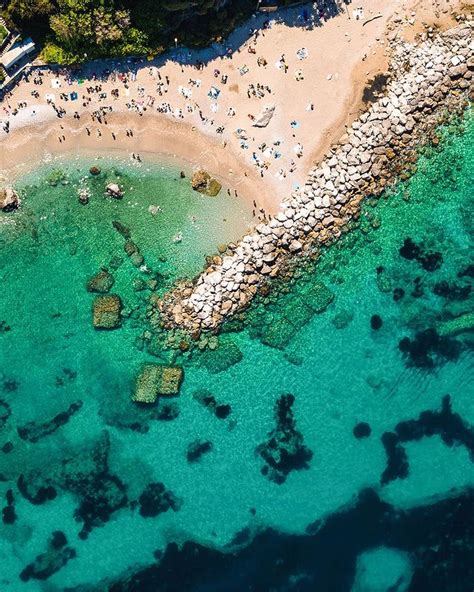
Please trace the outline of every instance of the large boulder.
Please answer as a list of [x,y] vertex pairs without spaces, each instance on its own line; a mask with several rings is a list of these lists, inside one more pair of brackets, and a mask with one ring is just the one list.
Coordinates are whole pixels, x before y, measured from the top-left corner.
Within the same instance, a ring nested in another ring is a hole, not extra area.
[[117,295],[100,295],[95,298],[93,305],[93,324],[95,329],[114,329],[120,327],[121,323],[121,317],[122,303],[120,297]]
[[205,171],[201,169],[197,169],[193,174],[191,182],[191,185],[194,190],[204,194],[212,197],[217,196],[220,191],[222,186],[217,180],[213,178]]
[[12,188],[9,187],[5,188],[0,188],[0,210],[7,212],[12,211],[18,208],[20,200],[18,195]]
[[123,192],[122,190],[117,183],[109,183],[106,187],[107,194],[114,198],[119,199],[123,198]]
[[154,403],[160,395],[170,396],[171,395],[178,395],[185,371],[180,367],[168,366],[157,364],[144,364],[137,379],[135,391],[132,396],[132,400],[139,403]]

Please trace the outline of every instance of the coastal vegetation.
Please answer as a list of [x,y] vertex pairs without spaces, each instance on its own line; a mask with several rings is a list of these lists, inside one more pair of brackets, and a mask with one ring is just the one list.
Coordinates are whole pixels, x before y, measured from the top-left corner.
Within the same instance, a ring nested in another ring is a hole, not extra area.
[[84,62],[88,59],[134,55],[156,55],[177,43],[186,45],[201,46],[220,39],[256,9],[255,0],[32,0],[11,0],[2,13],[8,22],[43,45],[42,56],[45,61],[68,65]]

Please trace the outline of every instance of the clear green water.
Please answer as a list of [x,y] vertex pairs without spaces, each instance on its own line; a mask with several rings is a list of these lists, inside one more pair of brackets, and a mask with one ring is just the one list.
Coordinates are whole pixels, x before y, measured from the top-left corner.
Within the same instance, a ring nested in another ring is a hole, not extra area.
[[[205,354],[180,355],[176,362],[185,364],[185,379],[176,403],[180,414],[171,421],[142,421],[150,428],[145,434],[116,425],[136,411],[129,399],[140,364],[157,359],[137,347],[137,338],[149,327],[141,316],[151,292],[133,290],[133,280],[140,275],[123,253],[123,239],[110,223],[118,219],[129,228],[149,267],[159,274],[159,291],[178,277],[198,272],[206,253],[215,252],[218,243],[237,238],[228,220],[242,218],[242,232],[250,219],[245,207],[224,195],[216,201],[192,193],[177,172],[151,165],[135,168],[118,161],[101,163],[107,179],[120,173],[126,194],[121,202],[102,197],[104,178],[93,181],[90,205],[78,205],[74,187],[90,166],[82,160],[49,165],[22,180],[23,206],[17,214],[0,215],[0,317],[12,330],[0,334],[0,377],[4,386],[0,397],[11,406],[11,415],[0,432],[0,445],[12,441],[13,451],[0,454],[0,493],[13,488],[17,521],[0,525],[1,590],[59,590],[85,583],[104,591],[96,582],[154,562],[153,552],[164,549],[168,541],[195,541],[220,549],[245,527],[253,531],[270,526],[283,533],[303,533],[308,525],[351,504],[362,489],[369,487],[397,508],[414,508],[474,485],[473,462],[465,445],[446,446],[439,435],[404,444],[409,464],[409,475],[380,485],[388,458],[380,437],[403,420],[416,419],[423,410],[440,410],[442,397],[450,393],[453,409],[468,426],[474,426],[474,364],[472,331],[457,334],[455,359],[433,354],[434,368],[411,367],[398,347],[399,341],[473,309],[473,294],[457,301],[433,294],[434,285],[444,280],[462,286],[472,285],[472,278],[457,275],[472,262],[472,173],[474,162],[474,120],[468,115],[464,134],[445,129],[442,147],[421,158],[416,176],[376,204],[365,207],[359,228],[323,253],[315,271],[306,273],[283,293],[249,310],[242,331],[219,336],[221,346],[232,340],[244,354],[241,361],[221,373],[210,373],[205,364]],[[137,499],[148,483],[160,481],[181,500],[180,509],[144,519],[132,504],[115,511],[108,522],[93,529],[85,541],[77,537],[82,525],[73,516],[79,497],[59,487],[56,499],[35,506],[17,493],[17,477],[37,469],[43,477],[55,473],[65,458],[87,456],[87,450],[105,428],[110,433],[109,471],[124,482],[129,502]],[[260,474],[265,462],[255,451],[275,426],[274,404],[285,393],[293,393],[296,428],[313,454],[308,469],[291,471],[282,485]],[[118,331],[95,332],[91,324],[92,295],[85,290],[86,279],[117,255],[125,260],[115,273],[114,293],[119,293],[129,311],[137,309]],[[289,307],[316,281],[324,283],[335,295],[327,309],[304,322],[283,350],[267,346],[259,339],[274,322],[294,314]],[[45,550],[52,530],[64,531],[77,556],[45,581],[21,582],[19,572]],[[84,407],[53,434],[33,443],[20,440],[15,429],[29,421],[45,422],[79,399]],[[442,252],[442,265],[435,271],[425,271],[418,262],[400,257],[399,250],[408,236],[427,251]],[[227,420],[219,420],[192,397],[198,389],[208,389],[218,401],[233,407]],[[198,438],[212,442],[214,448],[194,464],[186,460],[187,445]],[[51,188],[45,181],[52,167],[66,170],[70,184]],[[385,552],[395,571],[412,574],[404,556]],[[369,423],[372,435],[363,439],[354,438],[353,429],[358,422]],[[377,313],[384,323],[378,331],[371,328],[370,318]],[[406,296],[394,302],[394,288],[403,288]],[[149,205],[160,205],[164,211],[152,217]],[[171,242],[178,230],[184,234],[181,244]],[[422,296],[412,296],[417,276]],[[349,321],[343,328],[336,328],[342,314]],[[376,554],[361,557],[361,562],[371,563]]]

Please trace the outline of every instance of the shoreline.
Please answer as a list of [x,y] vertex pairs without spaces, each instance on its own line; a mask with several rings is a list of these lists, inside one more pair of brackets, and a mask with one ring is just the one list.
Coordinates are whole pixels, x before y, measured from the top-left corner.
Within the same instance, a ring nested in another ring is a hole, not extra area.
[[[71,118],[59,120],[68,136],[68,145],[58,144],[56,133],[48,121],[32,126],[25,126],[15,130],[15,148],[2,151],[2,176],[15,182],[20,176],[47,161],[50,157],[66,156],[80,153],[91,158],[91,162],[102,156],[113,155],[124,159],[131,158],[131,153],[139,153],[146,165],[147,160],[152,162],[172,166],[177,169],[183,168],[189,178],[194,169],[202,167],[210,172],[224,187],[237,190],[239,195],[249,203],[255,200],[270,212],[272,207],[271,193],[267,185],[257,176],[253,170],[240,164],[236,155],[230,150],[225,150],[210,137],[204,151],[200,132],[194,131],[187,124],[168,121],[163,117],[145,114],[138,122],[134,122],[134,136],[130,138],[120,135],[115,142],[111,135],[106,137],[102,136],[100,146],[96,144],[97,138],[85,135],[85,124],[79,124]],[[107,127],[110,132],[118,132],[129,127],[130,117],[122,113],[111,113]],[[17,150],[20,150],[23,158],[21,163],[15,164]],[[35,140],[41,137],[41,153],[39,153]],[[158,136],[162,145],[157,149],[155,142]]]
[[393,76],[383,96],[358,118],[325,159],[310,171],[303,191],[294,194],[268,224],[259,224],[253,233],[246,236],[216,264],[209,266],[195,281],[181,283],[158,304],[158,314],[167,329],[185,328],[197,337],[202,330],[216,331],[224,320],[245,308],[263,284],[281,273],[290,258],[335,240],[341,235],[347,222],[358,215],[360,204],[367,195],[378,195],[398,178],[409,174],[417,160],[417,148],[434,138],[436,128],[450,116],[461,112],[472,99],[474,60],[470,43],[474,23],[468,22],[417,45],[407,43],[396,48],[391,66]]

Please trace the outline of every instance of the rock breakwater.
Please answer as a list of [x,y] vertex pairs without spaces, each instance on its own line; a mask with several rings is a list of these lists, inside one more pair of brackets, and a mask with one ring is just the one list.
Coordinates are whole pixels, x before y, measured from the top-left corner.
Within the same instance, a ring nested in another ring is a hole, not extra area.
[[387,185],[410,173],[417,159],[419,146],[436,138],[434,129],[455,113],[460,113],[472,98],[474,63],[472,43],[473,22],[460,26],[416,45],[399,43],[394,48],[386,94],[378,100],[354,122],[340,141],[320,163],[309,172],[304,189],[295,192],[283,202],[280,210],[268,224],[259,224],[251,234],[245,235],[229,256],[213,257],[213,264],[193,281],[181,283],[158,303],[164,324],[167,328],[180,327],[194,332],[217,329],[224,319],[244,309],[264,282],[278,275],[288,258],[338,238],[349,220],[358,215],[361,201],[367,196],[379,195]]

